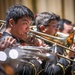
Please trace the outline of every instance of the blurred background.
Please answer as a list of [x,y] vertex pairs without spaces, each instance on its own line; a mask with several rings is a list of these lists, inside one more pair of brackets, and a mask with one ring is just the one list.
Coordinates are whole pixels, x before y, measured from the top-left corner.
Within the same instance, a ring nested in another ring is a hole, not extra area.
[[6,10],[11,6],[17,4],[22,4],[26,6],[32,10],[35,15],[42,12],[54,12],[56,14],[60,15],[61,18],[64,18],[70,20],[75,24],[75,0],[0,0],[0,20],[5,20],[6,18]]

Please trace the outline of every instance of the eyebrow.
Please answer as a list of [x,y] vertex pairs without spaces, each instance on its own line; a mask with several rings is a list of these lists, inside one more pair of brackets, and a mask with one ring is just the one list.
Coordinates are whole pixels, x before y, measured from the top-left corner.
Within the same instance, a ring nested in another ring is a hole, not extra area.
[[25,19],[22,21],[25,21],[29,23],[29,22],[33,22]]
[[29,21],[25,19],[22,21],[26,21],[29,22]]

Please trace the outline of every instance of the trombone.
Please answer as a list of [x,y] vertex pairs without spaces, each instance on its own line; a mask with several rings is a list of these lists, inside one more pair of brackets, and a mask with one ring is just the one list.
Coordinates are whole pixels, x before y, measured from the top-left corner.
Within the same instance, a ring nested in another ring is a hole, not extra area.
[[[54,44],[56,42],[57,45],[62,47],[73,52],[75,52],[75,50],[71,49],[70,49],[62,44],[66,43],[67,37],[62,38],[53,36],[43,33],[31,30],[30,29],[30,33],[32,33],[37,37],[41,39],[49,42]],[[3,25],[0,25],[0,29],[3,29],[1,28],[5,25],[6,21],[2,20],[0,20],[0,24],[1,24]],[[38,54],[34,52],[35,53],[31,53],[38,56],[38,57],[42,56],[40,57],[45,57],[43,55],[39,54]],[[65,58],[65,57],[58,54],[57,55],[64,58]],[[73,61],[70,59],[69,59],[69,60]],[[48,57],[47,55],[46,57]],[[67,57],[67,59],[68,59],[68,58]]]
[[[75,52],[75,50],[69,48],[65,46],[63,44],[65,44],[60,42],[66,41],[68,37],[68,36],[64,38],[56,37],[55,36],[52,36],[41,32],[37,32],[37,31],[30,30],[30,33],[36,37],[43,40],[55,44],[56,43],[56,45],[57,45],[59,46],[62,47],[70,51]],[[42,56],[42,57],[48,58],[48,56],[45,55],[44,56],[42,54],[38,54],[38,53],[30,53],[39,57]],[[66,57],[57,53],[57,56],[61,57],[69,60],[75,62],[74,60],[65,57]],[[61,43],[61,44],[60,43]]]
[[63,38],[57,37],[50,35],[44,33],[31,30],[30,29],[30,33],[31,33],[36,37],[43,40],[54,44],[55,43],[59,46],[64,48],[70,51],[75,52],[75,50],[69,48],[63,45],[63,44],[67,42],[67,40],[66,42],[67,38]]

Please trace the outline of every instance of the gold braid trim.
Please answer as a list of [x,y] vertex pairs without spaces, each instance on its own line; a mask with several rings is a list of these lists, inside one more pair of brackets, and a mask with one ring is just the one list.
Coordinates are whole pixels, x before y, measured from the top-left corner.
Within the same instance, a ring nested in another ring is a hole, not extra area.
[[71,74],[73,75],[73,71],[72,69]]
[[41,69],[37,74],[38,75],[45,69]]
[[35,75],[37,75],[37,73],[36,68],[34,64],[30,62],[27,62],[32,65],[35,71]]
[[59,63],[56,64],[59,65],[63,70],[64,75],[65,73],[65,68],[63,67],[64,66]]
[[75,75],[75,71],[71,70],[71,74],[74,75]]

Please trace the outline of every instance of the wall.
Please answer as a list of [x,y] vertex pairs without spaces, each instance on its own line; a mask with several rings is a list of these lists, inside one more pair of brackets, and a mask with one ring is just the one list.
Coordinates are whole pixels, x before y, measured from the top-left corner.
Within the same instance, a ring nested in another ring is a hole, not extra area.
[[15,4],[21,4],[25,5],[31,9],[34,13],[35,14],[42,12],[46,12],[45,11],[49,12],[53,12],[59,15],[60,15],[61,18],[65,18],[72,21],[74,24],[75,22],[75,0],[0,0],[0,19],[6,20],[5,19],[5,14],[7,9],[11,6]]

